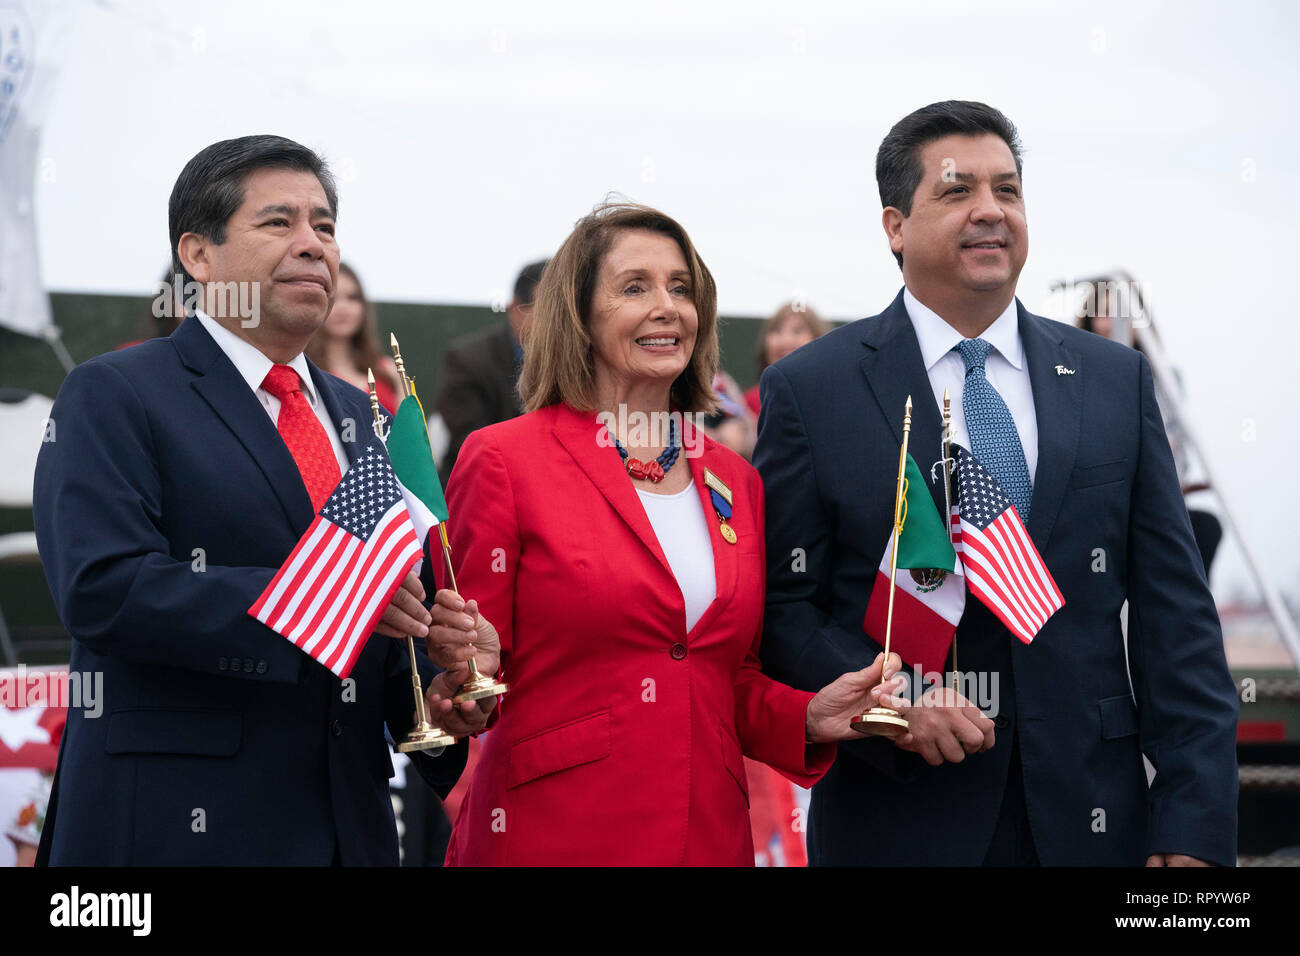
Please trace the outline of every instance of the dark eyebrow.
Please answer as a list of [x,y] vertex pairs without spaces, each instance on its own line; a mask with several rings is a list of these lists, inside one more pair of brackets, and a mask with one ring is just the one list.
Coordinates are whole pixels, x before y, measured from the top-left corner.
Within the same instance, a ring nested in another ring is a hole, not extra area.
[[[648,269],[638,267],[624,270],[616,274],[614,278],[620,281],[626,277],[634,277],[647,276],[650,274]],[[675,270],[669,274],[671,278],[675,278],[684,277],[688,279],[692,277],[689,270]]]
[[[254,214],[254,218],[260,218],[268,215],[275,214],[290,217],[296,216],[298,212],[296,207],[285,204],[273,204],[263,207]],[[313,218],[333,218],[333,214],[326,206],[312,207],[311,214]]]
[[[1000,173],[994,176],[992,180],[996,183],[1012,180],[1017,180],[1020,176],[1014,171]],[[949,176],[950,179],[954,179],[961,182],[972,182],[975,178],[974,174],[963,172],[952,172]]]
[[284,204],[267,205],[254,214],[256,219],[267,215],[276,214],[293,217],[298,212],[294,207]]

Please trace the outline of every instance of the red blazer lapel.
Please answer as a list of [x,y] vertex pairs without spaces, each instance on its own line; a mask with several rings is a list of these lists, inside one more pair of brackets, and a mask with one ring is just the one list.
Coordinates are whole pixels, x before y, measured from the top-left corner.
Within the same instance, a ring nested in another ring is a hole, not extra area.
[[579,468],[599,491],[665,570],[671,575],[671,570],[633,485],[621,464],[604,425],[598,422],[594,413],[579,412],[567,406],[558,406],[553,433],[573,458]]
[[[710,441],[706,442],[700,436],[686,435],[681,457],[687,459],[696,491],[699,496],[709,528],[714,561],[716,597],[691,631],[693,635],[711,626],[715,618],[727,608],[735,594],[740,553],[761,550],[753,502],[745,500],[746,479],[736,466],[737,459]],[[604,426],[597,421],[594,413],[579,412],[567,406],[558,406],[553,433],[583,473],[669,575],[673,574],[635,489],[620,463]],[[739,536],[736,545],[728,543],[721,534],[721,525],[704,479],[705,468],[711,471],[733,492],[733,517],[727,521]],[[703,450],[691,455],[692,448]],[[684,429],[694,428],[689,422]]]
[[[715,617],[729,605],[734,595],[737,576],[738,548],[748,544],[757,546],[754,541],[747,542],[740,531],[743,527],[751,536],[753,532],[744,519],[736,520],[741,512],[747,513],[748,503],[741,500],[743,485],[740,477],[717,445],[710,442],[701,454],[689,457],[694,486],[699,494],[709,526],[715,569],[716,595],[714,601],[701,617],[692,630],[692,634],[711,625]],[[707,468],[732,491],[733,517],[727,522],[740,535],[735,545],[728,543],[721,534],[721,523],[714,508],[709,488],[705,484],[704,473]],[[687,457],[689,448],[700,447],[700,439],[686,442],[682,456]]]

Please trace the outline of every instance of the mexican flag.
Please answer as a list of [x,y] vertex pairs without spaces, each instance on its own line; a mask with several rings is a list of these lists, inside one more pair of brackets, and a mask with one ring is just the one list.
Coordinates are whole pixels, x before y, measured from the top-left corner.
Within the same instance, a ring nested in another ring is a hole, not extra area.
[[[921,667],[924,672],[941,672],[964,608],[966,591],[962,570],[948,531],[936,510],[926,482],[910,454],[906,461],[902,528],[898,536],[891,647],[906,663]],[[890,593],[890,548],[893,533],[886,544],[863,622],[866,633],[884,647]]]
[[[448,510],[434,461],[428,434],[425,416],[412,384],[412,393],[401,402],[390,429],[387,442],[387,449],[392,468],[409,512],[417,536],[423,547],[431,529],[448,518]],[[413,570],[418,574],[422,563],[418,561]]]

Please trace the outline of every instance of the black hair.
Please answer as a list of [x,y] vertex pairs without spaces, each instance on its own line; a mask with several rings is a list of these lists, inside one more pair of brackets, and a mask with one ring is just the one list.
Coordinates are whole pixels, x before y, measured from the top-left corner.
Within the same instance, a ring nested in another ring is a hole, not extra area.
[[243,203],[245,179],[250,172],[265,168],[280,168],[312,173],[317,177],[326,195],[331,215],[337,217],[337,190],[333,176],[325,162],[312,150],[284,137],[262,134],[221,141],[208,146],[192,158],[181,172],[170,195],[168,211],[173,268],[187,283],[193,280],[181,264],[178,248],[180,238],[188,231],[204,236],[219,245],[225,242],[227,222]]
[[527,264],[519,273],[514,285],[513,296],[516,303],[522,306],[530,306],[533,302],[543,271],[549,260],[545,259]]

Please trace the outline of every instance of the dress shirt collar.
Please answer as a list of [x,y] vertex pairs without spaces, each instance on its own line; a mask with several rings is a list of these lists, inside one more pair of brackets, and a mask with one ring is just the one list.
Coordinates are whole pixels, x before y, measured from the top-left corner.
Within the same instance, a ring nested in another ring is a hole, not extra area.
[[[203,326],[234,365],[241,376],[255,393],[261,388],[266,377],[274,363],[252,344],[237,336],[201,310],[196,310],[195,314]],[[317,402],[316,390],[303,352],[288,363],[298,374],[301,391],[314,409]]]
[[[916,334],[927,373],[941,359],[963,340],[963,336],[935,312],[923,304],[905,287],[904,304]],[[1019,334],[1016,301],[1014,297],[1007,308],[979,337],[986,341],[1018,371],[1024,367],[1024,352]]]

